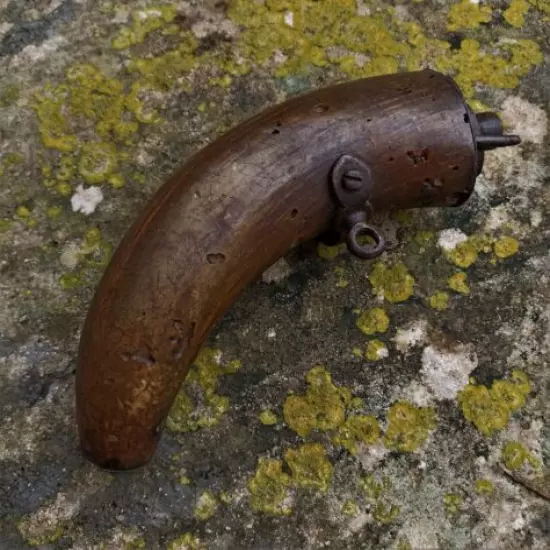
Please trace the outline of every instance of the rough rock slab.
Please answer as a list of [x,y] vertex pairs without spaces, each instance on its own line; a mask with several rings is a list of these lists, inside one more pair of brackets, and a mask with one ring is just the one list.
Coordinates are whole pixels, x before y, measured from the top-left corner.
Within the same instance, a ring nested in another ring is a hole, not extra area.
[[[545,0],[444,1],[266,0],[123,2],[72,0],[0,0],[0,518],[0,549],[256,549],[546,549],[550,538],[550,292],[548,138],[550,8]],[[358,262],[341,249],[309,244],[293,251],[247,290],[217,326],[179,398],[154,461],[140,471],[115,476],[97,470],[80,456],[74,425],[74,367],[79,334],[88,304],[111,251],[141,208],[166,177],[194,151],[260,109],[299,92],[340,80],[430,66],[454,76],[475,109],[493,108],[524,141],[520,148],[490,153],[473,198],[461,209],[384,214],[378,221],[404,244],[377,262]]]

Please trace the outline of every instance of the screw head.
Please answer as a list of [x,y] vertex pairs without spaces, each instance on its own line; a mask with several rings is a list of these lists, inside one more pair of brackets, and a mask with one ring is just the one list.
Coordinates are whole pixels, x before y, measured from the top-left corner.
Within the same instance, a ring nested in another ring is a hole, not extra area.
[[363,182],[363,174],[358,170],[348,170],[342,177],[342,183],[344,188],[349,191],[357,191],[362,188]]

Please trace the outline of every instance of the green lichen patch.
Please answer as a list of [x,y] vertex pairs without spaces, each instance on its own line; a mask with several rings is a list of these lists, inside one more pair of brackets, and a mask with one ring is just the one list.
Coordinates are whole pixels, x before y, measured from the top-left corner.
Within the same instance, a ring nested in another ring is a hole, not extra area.
[[365,335],[373,335],[377,333],[383,333],[387,331],[390,323],[390,319],[384,309],[380,308],[373,308],[363,312],[356,321],[356,325]]
[[392,486],[391,481],[388,477],[383,477],[382,480],[378,480],[376,476],[372,474],[362,477],[359,481],[359,485],[366,499],[370,501],[377,501],[382,495],[390,490]]
[[455,31],[464,29],[477,28],[480,24],[490,22],[492,17],[492,10],[490,6],[477,3],[470,0],[463,0],[453,5],[449,11],[447,29],[451,31]]
[[367,445],[376,443],[380,436],[380,428],[375,417],[364,415],[350,415],[332,438],[333,443],[347,449],[352,455],[356,455],[359,450],[361,444]]
[[199,58],[195,53],[199,43],[190,31],[182,34],[182,39],[177,47],[158,56],[154,57],[139,58],[133,59],[129,66],[129,70],[139,75],[141,81],[154,89],[163,90],[169,90],[178,82],[182,88],[189,88],[189,84],[182,80],[196,67],[199,62]]
[[495,239],[492,235],[484,233],[480,233],[478,234],[474,234],[468,237],[468,242],[473,245],[478,253],[490,254],[493,250],[493,246]]
[[333,260],[337,258],[345,248],[344,244],[332,246],[328,246],[321,242],[317,243],[317,253],[320,258],[327,260]]
[[505,259],[514,255],[519,251],[519,245],[518,241],[514,238],[509,236],[503,236],[496,241],[493,246],[494,252],[496,256],[500,259]]
[[431,308],[439,311],[443,311],[448,308],[449,302],[450,297],[448,293],[444,291],[436,291],[429,299],[428,301]]
[[219,384],[219,380],[221,376],[232,374],[240,368],[241,364],[237,359],[222,364],[222,351],[206,347],[199,353],[191,369],[181,390],[177,396],[167,420],[167,428],[176,432],[188,432],[216,425],[229,409],[229,398],[216,394]]
[[113,172],[117,166],[117,160],[116,149],[112,144],[98,142],[100,143],[89,143],[83,146],[78,168],[80,174],[88,184],[98,184],[104,182]]
[[178,479],[178,483],[181,485],[185,486],[190,485],[192,481],[188,476],[184,475],[180,475],[180,476]]
[[10,230],[12,226],[12,220],[6,219],[0,219],[0,234],[1,234]]
[[446,512],[451,516],[456,516],[461,512],[463,503],[463,499],[461,495],[457,493],[446,493],[443,498],[443,502]]
[[368,277],[373,289],[376,293],[381,295],[388,301],[392,303],[403,302],[412,296],[415,282],[414,278],[409,272],[407,266],[401,262],[397,262],[392,265],[388,265],[382,262],[377,262],[373,267]]
[[[460,49],[452,51],[448,56],[437,57],[436,66],[440,71],[449,73],[453,76],[460,87],[465,97],[470,98],[474,97],[476,84],[480,84],[496,88],[511,89],[519,85],[520,78],[528,74],[531,69],[542,62],[543,58],[540,48],[537,43],[531,40],[519,39],[515,41],[498,43],[496,50],[493,44],[491,53],[483,49],[478,41],[471,39],[466,39],[462,41]],[[493,53],[500,50],[500,55]]]
[[510,470],[515,470],[521,468],[526,463],[527,463],[536,469],[540,468],[541,463],[527,448],[526,446],[519,442],[513,441],[509,441],[504,446],[502,450],[502,459],[506,467]]
[[259,419],[262,424],[268,426],[272,426],[278,423],[278,419],[277,415],[272,411],[270,410],[263,410],[259,415]]
[[435,412],[432,408],[417,407],[405,401],[399,401],[392,405],[387,413],[388,427],[384,438],[384,442],[387,448],[404,452],[412,452],[418,449],[427,439],[431,430],[436,427],[436,419]]
[[190,533],[184,533],[168,545],[167,550],[207,550],[207,546],[197,537]]
[[[73,271],[61,275],[58,281],[60,286],[66,290],[70,290],[82,284],[85,280],[87,271],[97,269],[102,270],[108,263],[112,255],[112,245],[103,239],[101,232],[97,227],[93,227],[87,230],[77,250],[71,253],[70,261],[74,266]],[[55,219],[56,213],[56,209],[48,215]]]
[[354,517],[358,515],[360,510],[358,505],[356,501],[352,499],[347,499],[343,504],[341,508],[341,511],[343,515]]
[[475,492],[479,495],[488,495],[493,493],[495,489],[493,482],[487,479],[477,479],[475,485]]
[[401,507],[395,504],[383,502],[382,501],[376,503],[372,514],[374,519],[379,523],[385,525],[391,524],[398,518],[401,511]]
[[425,231],[420,231],[415,234],[413,238],[414,242],[423,248],[427,248],[435,242],[435,234],[433,231],[429,231],[423,230]]
[[513,371],[509,380],[498,380],[493,383],[490,389],[483,385],[478,385],[473,381],[458,393],[458,400],[465,418],[470,422],[483,434],[489,436],[507,426],[511,414],[520,409],[524,404],[527,396],[531,390],[531,384],[527,376],[522,371]]
[[371,505],[373,519],[377,522],[384,525],[393,523],[398,517],[401,510],[399,506],[392,502],[390,496],[390,492],[392,485],[389,477],[384,477],[380,480],[376,478],[374,474],[369,474],[358,481],[365,498]]
[[119,50],[126,49],[133,45],[142,43],[149,34],[166,26],[173,21],[177,14],[176,8],[168,4],[164,5],[150,6],[144,9],[140,9],[132,11],[132,24],[122,28],[112,42],[112,48]]
[[283,408],[284,419],[287,425],[302,437],[307,437],[313,430],[328,431],[337,429],[345,420],[345,407],[350,402],[351,396],[349,390],[333,385],[330,373],[324,368],[319,366],[310,370],[306,377],[308,385],[305,395],[290,395],[285,401]]
[[515,27],[519,28],[523,26],[525,22],[525,17],[529,9],[529,3],[525,0],[512,0],[508,8],[505,10],[503,15],[505,20],[511,25]]
[[550,15],[550,3],[546,0],[529,0],[530,4],[540,11],[546,14],[546,15]]
[[461,268],[465,269],[469,267],[477,261],[478,255],[476,246],[468,240],[460,243],[453,249],[444,251],[448,261]]
[[449,288],[458,293],[464,295],[470,295],[470,288],[467,282],[467,274],[463,272],[458,272],[448,278],[447,283]]
[[377,361],[382,359],[388,356],[389,354],[388,350],[385,344],[381,341],[377,339],[374,339],[368,342],[365,352],[365,358],[369,361]]
[[12,167],[15,167],[24,163],[25,159],[21,154],[13,152],[6,152],[0,156],[0,176],[2,176],[8,172],[9,172]]
[[350,282],[346,276],[345,270],[342,266],[339,266],[335,267],[334,272],[337,278],[336,287],[343,289],[348,287],[350,283]]
[[218,506],[218,502],[214,494],[209,490],[205,490],[200,496],[198,500],[195,508],[193,514],[196,519],[203,521],[210,519],[216,512]]
[[255,474],[248,484],[248,489],[250,493],[250,505],[254,511],[261,512],[269,515],[282,516],[288,515],[292,512],[288,503],[289,493],[289,489],[292,484],[291,478],[288,474],[284,473],[282,468],[283,464],[281,460],[270,459],[261,457],[258,462]]
[[121,172],[122,165],[130,158],[125,148],[133,145],[141,125],[159,122],[158,112],[146,105],[149,84],[140,80],[127,85],[121,80],[107,76],[98,66],[88,63],[76,63],[67,68],[65,81],[57,85],[46,84],[32,99],[32,106],[38,119],[40,133],[44,147],[60,154],[52,154],[42,165],[44,187],[55,189],[62,197],[70,196],[77,181],[97,185],[108,181],[111,186],[118,189],[126,183]]
[[[31,524],[33,523],[26,520],[18,522],[17,527],[21,535],[30,546],[38,547],[53,544],[62,538],[66,529],[64,525],[57,525],[45,529],[40,527],[37,529]],[[38,533],[34,531],[40,531]]]
[[397,542],[396,546],[396,550],[414,550],[411,544],[408,539],[404,537],[400,537]]
[[326,456],[325,450],[323,446],[317,443],[305,443],[297,449],[288,449],[285,453],[284,458],[292,473],[292,481],[298,487],[316,490],[324,493],[328,490],[329,484],[332,478],[333,470],[333,466]]
[[17,102],[20,96],[20,91],[19,87],[13,84],[10,84],[2,88],[0,92],[0,107],[3,108],[10,106]]

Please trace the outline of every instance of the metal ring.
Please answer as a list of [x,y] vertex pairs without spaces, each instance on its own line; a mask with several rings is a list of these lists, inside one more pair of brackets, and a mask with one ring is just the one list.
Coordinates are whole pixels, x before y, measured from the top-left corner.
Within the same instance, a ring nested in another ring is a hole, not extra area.
[[[348,233],[347,238],[347,245],[350,252],[357,257],[364,259],[372,259],[377,257],[385,251],[385,240],[382,234],[375,228],[363,222],[355,224]],[[357,239],[361,236],[369,236],[375,241],[374,246],[364,246],[359,243]]]

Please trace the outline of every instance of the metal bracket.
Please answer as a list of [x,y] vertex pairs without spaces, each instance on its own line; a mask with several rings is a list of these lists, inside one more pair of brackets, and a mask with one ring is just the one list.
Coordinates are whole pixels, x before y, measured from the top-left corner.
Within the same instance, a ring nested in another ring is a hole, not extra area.
[[[385,239],[378,229],[368,224],[367,221],[373,211],[369,201],[372,191],[373,184],[369,167],[364,161],[352,155],[344,154],[338,159],[333,167],[331,177],[332,188],[339,206],[339,210],[336,222],[336,229],[339,233],[344,235],[349,251],[354,255],[363,259],[372,259],[378,257],[386,248]],[[374,245],[367,245],[361,242],[361,237],[369,237],[374,241]]]

